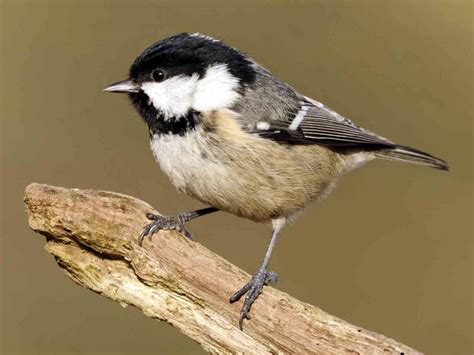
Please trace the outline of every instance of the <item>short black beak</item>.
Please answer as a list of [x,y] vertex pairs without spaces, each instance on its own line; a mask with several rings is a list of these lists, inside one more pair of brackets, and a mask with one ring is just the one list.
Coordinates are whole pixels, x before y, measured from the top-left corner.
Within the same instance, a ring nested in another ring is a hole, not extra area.
[[115,83],[110,85],[105,88],[104,87],[104,91],[118,93],[135,93],[139,91],[139,86],[129,79],[127,79]]

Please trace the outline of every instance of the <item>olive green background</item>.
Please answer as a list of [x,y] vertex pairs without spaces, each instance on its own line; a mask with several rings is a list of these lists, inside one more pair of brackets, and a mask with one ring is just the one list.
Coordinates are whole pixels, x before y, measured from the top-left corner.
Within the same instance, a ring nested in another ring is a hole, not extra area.
[[[473,149],[473,83],[472,2],[439,1],[126,1],[1,1],[1,97],[1,266],[0,353],[5,354],[179,354],[203,352],[199,346],[169,326],[147,318],[134,308],[122,309],[119,305],[78,286],[68,279],[43,249],[45,239],[28,229],[22,198],[25,186],[32,181],[63,186],[112,190],[143,198],[167,214],[202,206],[184,195],[178,195],[153,161],[148,145],[147,130],[124,96],[102,93],[103,86],[124,78],[133,59],[151,43],[176,32],[197,31],[220,38],[250,54],[255,59],[307,95],[316,98],[365,127],[401,143],[418,147],[448,160],[452,168],[449,173],[407,164],[377,161],[344,177],[331,197],[311,207],[283,233],[270,266],[281,278],[277,287],[350,322],[384,334],[431,354],[473,354]],[[223,213],[201,218],[189,225],[198,241],[251,273],[258,267],[269,239],[270,228]]]

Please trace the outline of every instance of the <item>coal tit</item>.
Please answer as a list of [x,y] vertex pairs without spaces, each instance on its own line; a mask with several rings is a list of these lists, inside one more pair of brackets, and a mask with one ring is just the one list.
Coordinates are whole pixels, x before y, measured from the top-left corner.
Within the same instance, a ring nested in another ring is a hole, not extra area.
[[301,94],[243,53],[223,42],[201,34],[181,33],[162,40],[145,49],[133,62],[127,79],[108,86],[104,91],[127,93],[133,105],[148,126],[151,148],[157,162],[176,188],[203,202],[210,207],[169,217],[148,214],[151,223],[144,227],[139,239],[140,246],[144,237],[163,229],[176,229],[191,237],[183,225],[191,219],[221,210],[258,222],[272,222],[273,230],[271,240],[262,263],[251,280],[229,299],[234,303],[246,294],[239,321],[241,327],[253,304],[266,284],[276,279],[276,274],[267,270],[271,252],[285,223],[292,219],[310,203],[327,194],[341,175],[375,158],[379,158],[420,164],[444,170],[449,169],[446,162],[422,151],[398,144],[358,126],[325,105]]

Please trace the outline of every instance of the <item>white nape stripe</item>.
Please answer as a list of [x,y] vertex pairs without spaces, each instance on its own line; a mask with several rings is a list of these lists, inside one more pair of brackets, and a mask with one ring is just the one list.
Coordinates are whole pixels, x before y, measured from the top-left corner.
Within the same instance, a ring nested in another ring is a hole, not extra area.
[[291,123],[289,127],[290,130],[297,130],[299,126],[303,120],[309,108],[308,106],[302,106],[295,117]]

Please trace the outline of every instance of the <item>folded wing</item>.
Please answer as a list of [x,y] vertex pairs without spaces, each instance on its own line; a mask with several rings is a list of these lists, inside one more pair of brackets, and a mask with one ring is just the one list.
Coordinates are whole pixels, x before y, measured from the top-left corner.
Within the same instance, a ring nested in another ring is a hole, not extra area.
[[338,114],[329,108],[318,102],[305,97],[300,103],[300,109],[295,113],[288,114],[288,118],[280,121],[258,122],[251,132],[266,138],[273,139],[278,141],[296,144],[317,144],[338,147],[357,147],[370,149],[388,147],[394,147],[395,144],[384,138],[357,126],[348,119]]
[[326,146],[336,149],[353,149],[357,151],[372,151],[378,157],[391,160],[397,160],[425,165],[445,170],[448,169],[447,162],[422,151],[395,143],[385,138],[356,125],[348,119],[340,115],[326,106],[305,96],[301,101],[298,111],[294,113],[289,113],[288,118],[276,121],[259,121],[249,131],[262,137],[289,144],[317,144]]

